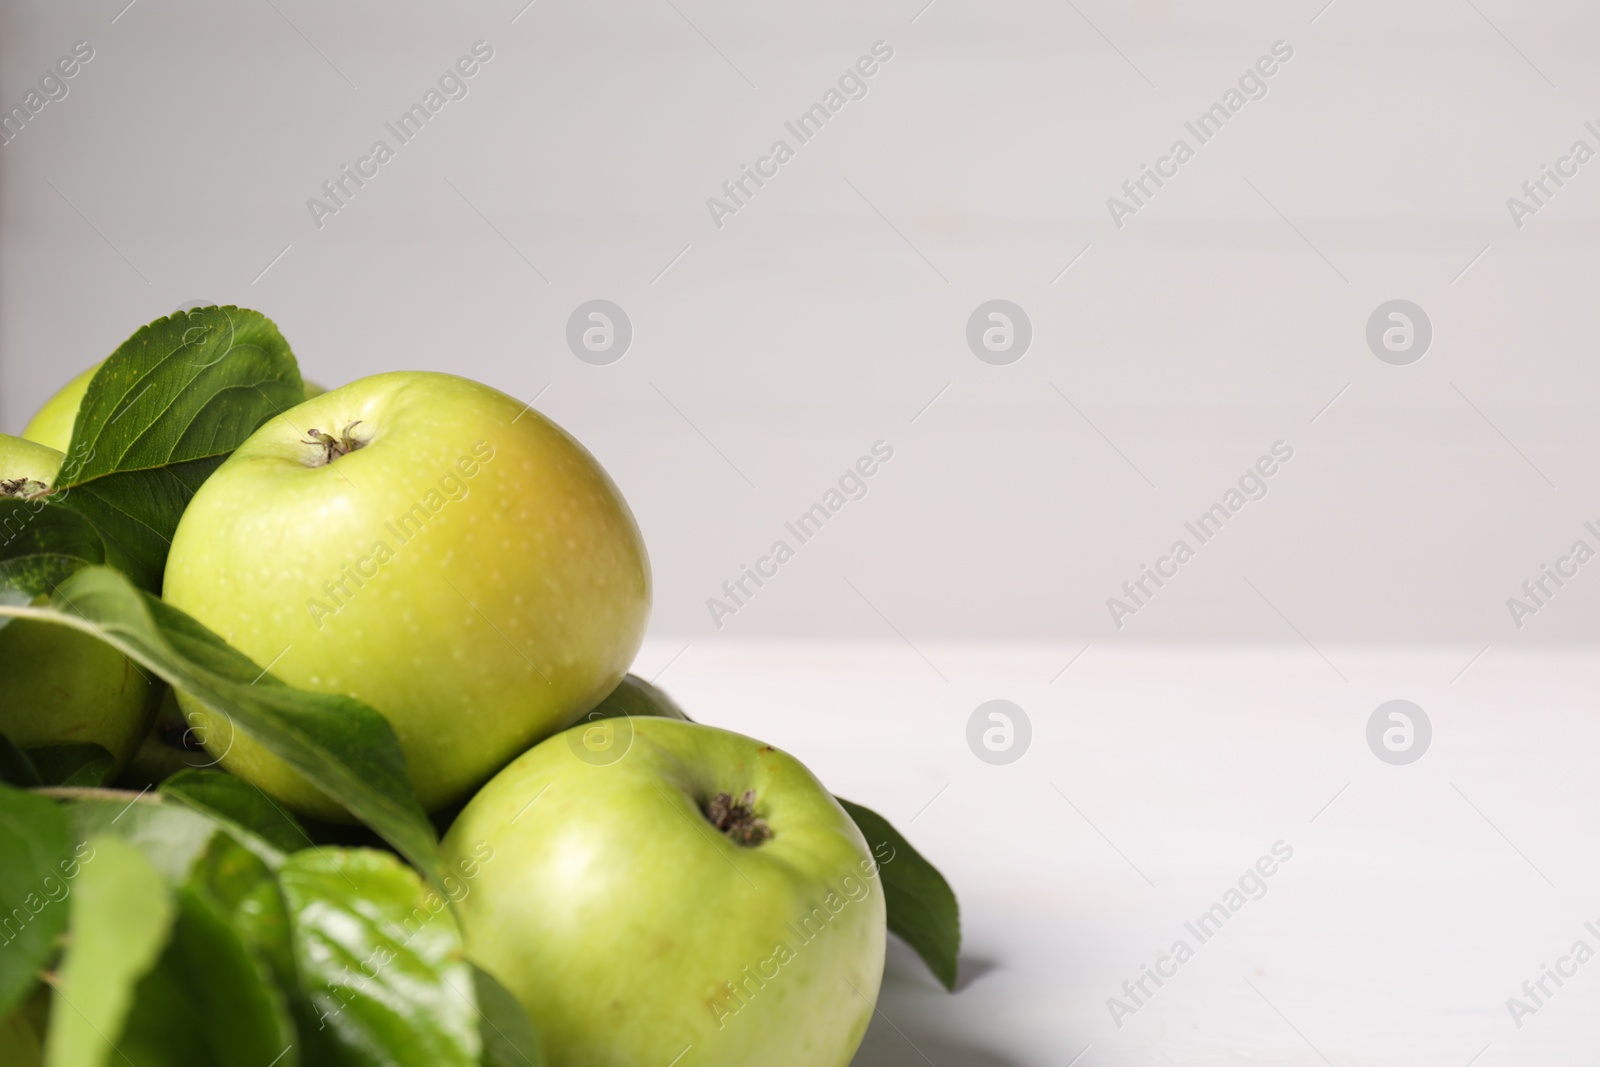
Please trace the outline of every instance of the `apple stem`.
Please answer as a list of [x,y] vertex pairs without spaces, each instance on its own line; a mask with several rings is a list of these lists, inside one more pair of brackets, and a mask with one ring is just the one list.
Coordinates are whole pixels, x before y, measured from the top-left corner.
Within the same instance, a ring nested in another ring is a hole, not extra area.
[[365,443],[354,436],[353,432],[355,427],[360,424],[361,420],[356,420],[343,428],[338,435],[330,435],[315,427],[308,431],[310,439],[302,443],[316,446],[322,450],[319,461],[309,465],[319,466],[325,465],[362,447]]
[[704,814],[714,827],[743,847],[755,847],[772,838],[774,833],[763,818],[756,815],[754,808],[756,796],[754,790],[748,790],[737,800],[727,792],[717,793],[703,809]]

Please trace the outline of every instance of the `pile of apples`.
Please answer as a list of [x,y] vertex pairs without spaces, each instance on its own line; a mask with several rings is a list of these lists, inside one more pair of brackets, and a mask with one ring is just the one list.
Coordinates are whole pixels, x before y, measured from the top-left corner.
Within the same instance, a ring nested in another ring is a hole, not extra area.
[[[616,485],[579,442],[531,407],[486,385],[438,372],[394,372],[319,391],[256,428],[196,489],[171,539],[159,595],[289,687],[353,697],[381,713],[398,740],[412,792],[444,832],[441,849],[467,956],[521,1002],[554,1065],[841,1067],[851,1061],[873,1013],[885,962],[886,909],[881,860],[852,816],[798,760],[756,740],[690,721],[662,692],[627,673],[647,629],[652,579],[642,534]],[[73,629],[19,617],[0,628],[0,664],[7,664],[0,733],[20,748],[87,741],[112,754],[107,785],[150,785],[181,766],[220,767],[316,825],[355,821],[335,799],[214,708],[153,680],[111,646]],[[17,437],[0,437],[0,492],[17,497],[49,492],[98,365],[65,386]]]

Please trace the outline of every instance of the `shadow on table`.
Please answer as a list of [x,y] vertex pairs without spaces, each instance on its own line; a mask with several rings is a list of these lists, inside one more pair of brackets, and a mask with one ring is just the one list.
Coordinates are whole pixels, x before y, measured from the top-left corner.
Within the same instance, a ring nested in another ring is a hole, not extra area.
[[[951,1035],[953,1023],[949,1009],[949,994],[942,990],[906,947],[891,939],[884,992],[860,1050],[852,1062],[852,1067],[999,1067],[1022,1067],[1021,1060],[986,1047],[971,1035]],[[956,996],[998,968],[997,962],[979,957],[962,957],[959,966]]]
[[864,1043],[852,1062],[852,1067],[927,1067],[930,1063],[940,1067],[1023,1067],[1020,1060],[966,1043],[912,1032],[899,1034],[879,1016],[875,1018]]
[[996,961],[979,957],[963,957],[960,959],[955,989],[955,993],[959,994],[988,974],[998,969],[999,965]]

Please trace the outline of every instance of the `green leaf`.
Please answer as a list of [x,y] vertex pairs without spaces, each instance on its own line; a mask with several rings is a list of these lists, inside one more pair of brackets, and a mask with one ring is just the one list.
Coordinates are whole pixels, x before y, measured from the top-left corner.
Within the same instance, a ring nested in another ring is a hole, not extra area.
[[95,787],[102,785],[115,760],[112,754],[98,745],[86,742],[36,746],[21,748],[0,734],[0,782],[20,788],[32,789],[47,787]]
[[49,496],[90,520],[105,542],[106,558],[147,589],[158,589],[170,541],[181,514],[199,486],[221,461],[268,419],[304,401],[304,387],[294,357],[274,324],[258,312],[227,306],[178,313],[141,328],[107,359],[90,383],[81,406],[65,462]]
[[947,881],[887,820],[868,808],[837,798],[861,831],[878,863],[887,909],[889,929],[916,951],[947,990],[955,989],[960,942],[960,923],[957,899]]
[[258,788],[234,776],[218,771],[190,769],[179,772],[160,784],[159,791],[163,796],[208,815],[224,824],[243,842],[254,846],[263,859],[276,866],[286,854],[311,845],[311,840],[299,822]]
[[126,1027],[116,1042],[120,1060],[146,1067],[262,1067],[270,1061],[278,1067],[293,1067],[297,1062],[295,1033],[282,992],[272,983],[265,966],[256,959],[240,935],[208,901],[193,890],[181,887],[174,891],[177,908],[171,939],[155,968],[139,982]]
[[133,846],[117,838],[99,837],[90,842],[92,853],[83,863],[70,900],[70,938],[56,981],[46,1046],[46,1067],[102,1067],[119,1060],[113,1046],[125,1023],[137,984],[155,964],[171,930],[176,909],[162,877]]
[[7,1017],[35,984],[40,970],[47,964],[54,950],[54,943],[68,922],[68,906],[60,901],[71,891],[67,871],[78,872],[72,857],[68,818],[50,800],[0,785],[0,1018]]
[[95,787],[103,784],[115,761],[111,752],[98,745],[84,742],[30,747],[22,751],[34,768],[41,786],[84,787]]
[[0,1019],[0,1067],[42,1067],[42,1052],[40,1038],[31,1021],[23,1011],[20,1010]]
[[43,785],[37,769],[24,751],[0,733],[0,782],[22,789],[34,788]]
[[493,977],[474,965],[472,971],[480,1016],[479,1027],[483,1048],[482,1067],[546,1067],[547,1060],[532,1022],[520,1002]]
[[226,834],[218,834],[194,868],[188,885],[206,897],[228,920],[256,956],[267,963],[282,989],[294,989],[297,983],[289,938],[289,924],[287,910],[273,872],[262,859]]
[[403,754],[389,724],[373,709],[348,697],[299,691],[284,685],[184,613],[135,588],[125,577],[106,567],[90,567],[70,577],[44,605],[0,605],[0,614],[36,619],[71,626],[100,638],[266,747],[378,833],[435,883],[442,884],[436,834],[406,780]]
[[302,1032],[322,1035],[352,1062],[390,1067],[477,1067],[481,1048],[474,982],[449,904],[390,854],[368,850],[305,850],[289,857],[278,876],[291,919],[291,937],[303,995],[320,1029],[302,1027]]
[[161,875],[173,883],[183,883],[222,828],[207,816],[149,794],[137,794],[114,790],[52,790],[52,795],[63,797],[65,810],[71,821],[73,839],[81,848],[96,838],[114,837],[136,848]]
[[628,674],[608,696],[585,716],[584,721],[627,716],[647,716],[692,721],[664,691],[638,676]]
[[47,593],[81,567],[105,563],[106,551],[101,536],[87,518],[49,495],[28,499],[0,497],[0,589],[20,590],[23,600]]

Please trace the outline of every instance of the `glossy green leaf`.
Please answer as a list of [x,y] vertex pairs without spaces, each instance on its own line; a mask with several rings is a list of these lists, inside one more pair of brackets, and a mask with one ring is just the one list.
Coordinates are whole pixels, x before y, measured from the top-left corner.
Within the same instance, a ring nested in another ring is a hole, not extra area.
[[194,867],[188,885],[207,899],[232,925],[255,955],[267,964],[282,989],[295,989],[297,983],[290,944],[288,914],[273,872],[259,856],[226,834],[217,834]]
[[205,815],[147,793],[142,795],[118,790],[63,790],[51,790],[52,795],[61,797],[72,826],[73,841],[81,847],[97,837],[115,837],[132,846],[166,879],[177,884],[188,879],[196,863],[223,828]]
[[117,1045],[122,1060],[144,1067],[261,1067],[270,1062],[279,1067],[295,1067],[297,1041],[284,996],[236,930],[203,895],[180,886],[173,891],[177,907],[170,940],[155,967],[138,983],[133,1006]]
[[158,590],[170,541],[183,510],[206,477],[261,424],[304,400],[304,388],[294,357],[274,324],[258,312],[229,306],[177,313],[141,328],[107,359],[90,383],[79,412],[67,457],[49,497],[88,519],[104,541],[107,561],[126,571],[142,587]]
[[302,994],[311,1010],[319,1036],[357,1063],[390,1067],[468,1067],[479,1063],[481,1048],[474,982],[449,904],[390,854],[368,850],[305,850],[289,856],[278,876],[290,917],[292,943]]
[[56,979],[46,1045],[46,1067],[101,1067],[122,1061],[114,1049],[134,1000],[135,987],[156,963],[169,936],[176,910],[172,897],[160,874],[134,846],[116,838],[99,837],[90,842],[91,858],[84,861],[70,897],[70,938]]
[[0,589],[20,591],[22,600],[47,593],[81,567],[105,563],[106,551],[102,538],[88,518],[64,505],[58,497],[43,496],[26,500],[0,496]]
[[288,853],[309,846],[312,842],[297,819],[259,789],[237,777],[219,771],[190,769],[179,772],[160,784],[159,791],[163,796],[208,815],[226,825],[236,836],[257,847],[258,854],[275,865]]
[[0,1019],[10,1014],[34,985],[53,954],[55,941],[67,924],[69,907],[64,901],[72,886],[66,872],[78,873],[72,863],[70,829],[67,817],[50,800],[0,785]]
[[957,898],[946,880],[887,820],[868,808],[837,798],[859,827],[878,865],[880,880],[884,890],[889,929],[916,951],[947,990],[953,990],[956,981],[960,943],[960,919]]
[[68,578],[44,605],[0,605],[0,615],[32,618],[74,627],[100,638],[269,749],[369,826],[440,885],[436,834],[406,780],[403,754],[389,724],[375,710],[348,697],[299,691],[284,685],[184,613],[135,588],[124,576],[108,568],[91,566]]

